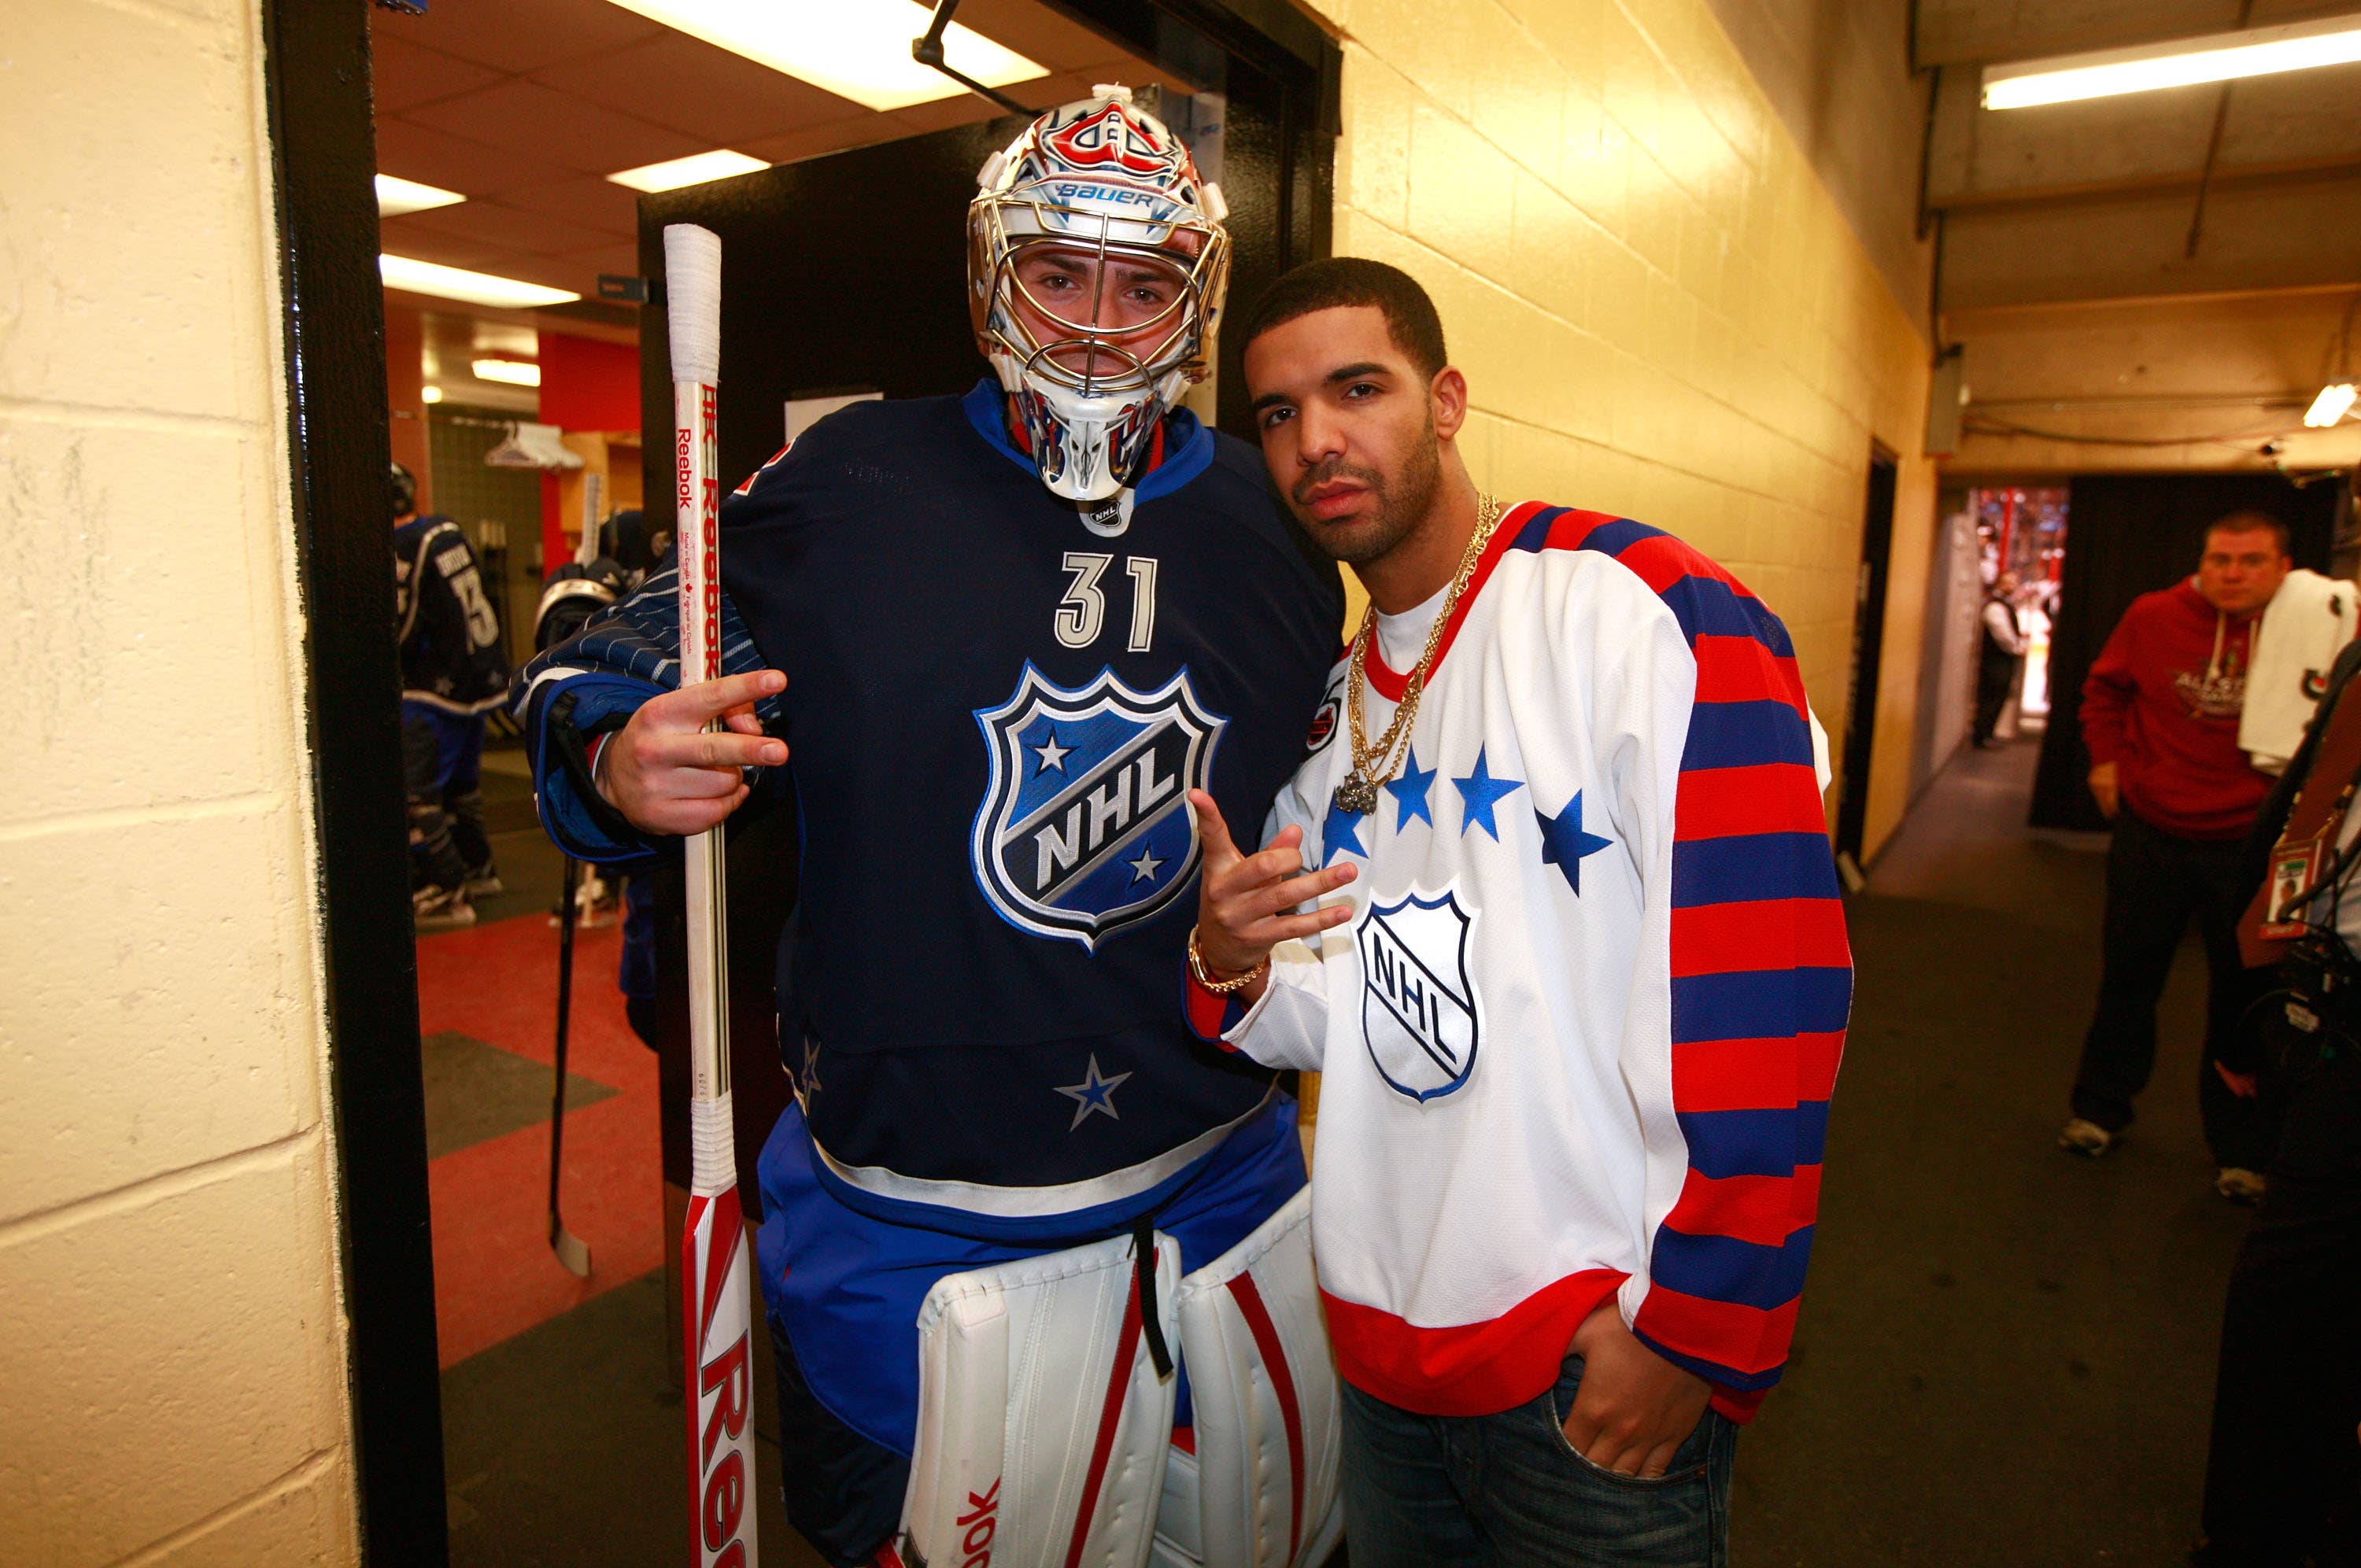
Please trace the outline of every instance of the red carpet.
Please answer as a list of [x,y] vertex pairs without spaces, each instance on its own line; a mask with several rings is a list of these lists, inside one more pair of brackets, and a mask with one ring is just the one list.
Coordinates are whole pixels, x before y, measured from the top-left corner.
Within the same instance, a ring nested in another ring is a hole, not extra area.
[[[577,934],[569,1072],[619,1090],[617,1096],[567,1114],[562,1205],[567,1227],[592,1249],[594,1273],[579,1280],[560,1266],[546,1245],[547,1122],[441,1156],[429,1166],[441,1365],[448,1366],[662,1266],[664,1247],[655,1058],[629,1030],[615,982],[620,931],[613,926]],[[543,1065],[553,1063],[558,930],[540,913],[423,938],[417,945],[422,1035],[453,1029]]]

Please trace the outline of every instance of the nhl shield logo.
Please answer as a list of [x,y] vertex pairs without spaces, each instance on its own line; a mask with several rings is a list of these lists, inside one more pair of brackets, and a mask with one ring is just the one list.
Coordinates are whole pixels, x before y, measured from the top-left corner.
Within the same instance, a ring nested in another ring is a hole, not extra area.
[[1099,939],[1160,913],[1191,883],[1201,848],[1186,793],[1207,785],[1214,749],[1228,720],[1208,713],[1197,700],[1185,670],[1152,694],[1136,693],[1106,670],[1079,691],[1055,686],[1028,663],[1016,692],[1005,705],[975,714],[991,752],[990,782],[971,837],[972,867],[980,887],[997,912],[1022,929],[1093,948]]
[[1364,978],[1363,1021],[1367,1048],[1383,1080],[1397,1092],[1421,1102],[1448,1095],[1466,1084],[1476,1063],[1480,1030],[1476,994],[1466,969],[1466,942],[1471,921],[1448,890],[1433,899],[1411,894],[1389,905],[1372,905],[1356,933]]

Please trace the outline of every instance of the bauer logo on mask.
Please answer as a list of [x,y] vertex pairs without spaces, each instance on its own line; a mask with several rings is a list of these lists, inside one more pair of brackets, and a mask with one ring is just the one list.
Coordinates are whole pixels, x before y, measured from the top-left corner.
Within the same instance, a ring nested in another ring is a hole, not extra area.
[[1159,914],[1190,883],[1198,863],[1199,842],[1186,792],[1207,786],[1213,755],[1227,719],[1210,715],[1198,702],[1185,671],[1152,694],[1137,694],[1106,670],[1081,690],[1058,687],[1029,663],[1007,703],[975,714],[991,752],[990,782],[971,838],[972,867],[980,887],[999,914],[1023,929],[1093,947],[1100,938]]

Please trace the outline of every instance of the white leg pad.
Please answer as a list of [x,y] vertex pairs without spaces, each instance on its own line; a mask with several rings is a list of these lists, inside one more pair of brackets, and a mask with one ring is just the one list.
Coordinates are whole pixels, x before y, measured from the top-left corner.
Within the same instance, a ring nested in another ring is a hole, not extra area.
[[[920,1389],[916,1444],[905,1509],[902,1556],[941,1568],[1144,1568],[1163,1489],[1178,1379],[1157,1376],[1138,1309],[1131,1238],[1125,1237],[945,1277],[930,1290],[918,1313]],[[1179,1272],[1179,1245],[1159,1234],[1155,1286],[1157,1319],[1170,1335]]]
[[1181,1280],[1178,1294],[1180,1333],[1193,1409],[1194,1454],[1173,1449],[1158,1522],[1155,1562],[1162,1568],[1303,1568],[1324,1561],[1342,1533],[1339,1487],[1340,1401],[1312,1262],[1310,1190],[1306,1187],[1227,1254]]

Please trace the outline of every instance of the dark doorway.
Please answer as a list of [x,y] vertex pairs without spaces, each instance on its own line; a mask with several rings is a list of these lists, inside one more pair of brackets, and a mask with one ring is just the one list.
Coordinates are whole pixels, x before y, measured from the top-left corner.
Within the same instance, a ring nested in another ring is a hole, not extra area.
[[1839,775],[1841,782],[1835,849],[1858,865],[1862,854],[1873,742],[1884,607],[1889,570],[1896,482],[1896,458],[1882,447],[1873,447],[1869,468],[1861,554],[1857,569],[1854,628],[1847,704],[1847,727]]
[[2300,487],[2280,475],[2081,476],[2070,482],[2073,546],[2064,564],[2049,654],[2050,712],[2035,781],[2029,821],[2036,827],[2103,831],[2108,826],[2084,784],[2091,766],[2079,719],[2081,684],[2105,641],[2135,598],[2169,586],[2195,570],[2206,525],[2235,510],[2257,509],[2288,522],[2295,565],[2324,571],[2329,565],[2339,487],[2328,481]]

